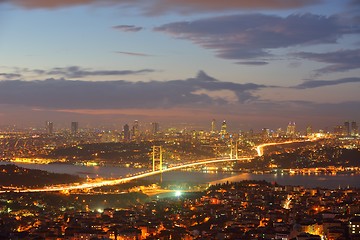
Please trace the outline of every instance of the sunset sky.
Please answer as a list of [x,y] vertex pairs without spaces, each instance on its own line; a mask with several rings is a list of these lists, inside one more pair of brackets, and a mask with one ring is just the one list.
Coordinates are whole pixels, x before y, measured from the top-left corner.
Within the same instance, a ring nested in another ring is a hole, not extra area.
[[156,121],[163,125],[188,123],[208,129],[213,118],[219,122],[226,119],[231,130],[239,130],[286,127],[288,121],[295,121],[301,129],[310,124],[316,129],[334,126],[348,120],[360,122],[360,0],[354,0],[185,0],[0,0],[0,125],[16,124],[30,126],[43,126],[45,121],[53,121],[56,126],[62,126],[78,120],[81,126],[112,125],[131,123],[136,119],[143,123]]

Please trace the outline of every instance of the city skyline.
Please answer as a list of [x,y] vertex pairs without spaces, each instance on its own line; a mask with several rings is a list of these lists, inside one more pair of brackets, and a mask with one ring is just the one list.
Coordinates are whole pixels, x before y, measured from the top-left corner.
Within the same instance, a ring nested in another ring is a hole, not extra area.
[[219,2],[215,1],[174,1],[158,0],[150,2],[78,0],[65,1],[15,0],[0,1],[1,21],[0,51],[2,55],[0,63],[0,125],[18,124],[43,126],[44,121],[68,123],[75,119],[84,126],[88,125],[132,123],[136,118],[141,122],[155,122],[188,123],[210,127],[211,118],[219,122],[225,120],[236,129],[285,127],[289,121],[294,121],[303,128],[311,124],[315,129],[342,124],[346,121],[359,121],[360,53],[359,1],[310,1],[306,0],[286,1],[275,0],[250,3],[246,1]]
[[264,127],[260,128],[238,128],[236,124],[232,123],[229,124],[224,120],[220,122],[213,118],[207,125],[200,125],[184,123],[170,123],[148,122],[139,122],[137,119],[132,122],[119,122],[112,125],[100,125],[96,126],[84,125],[78,122],[59,123],[59,122],[45,121],[43,125],[30,126],[30,127],[16,125],[0,126],[0,131],[7,132],[11,132],[36,133],[40,134],[45,133],[48,135],[60,134],[70,132],[72,136],[76,136],[80,133],[85,133],[98,132],[121,135],[126,141],[137,139],[142,135],[157,135],[161,136],[164,134],[190,134],[197,133],[217,136],[248,135],[262,135],[270,137],[288,137],[313,136],[327,134],[338,136],[351,137],[355,138],[359,136],[359,128],[356,121],[345,121],[332,126],[325,126],[322,128],[314,128],[312,124],[305,125],[301,124],[299,125],[295,122],[291,121],[286,125],[280,125],[273,128]]

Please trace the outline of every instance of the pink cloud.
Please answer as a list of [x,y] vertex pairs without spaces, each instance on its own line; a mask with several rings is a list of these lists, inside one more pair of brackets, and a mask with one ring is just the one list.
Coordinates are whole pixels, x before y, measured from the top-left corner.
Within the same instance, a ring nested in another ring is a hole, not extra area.
[[95,0],[9,0],[7,1],[15,4],[26,8],[55,8],[68,6],[77,5],[90,4],[95,3],[101,1]]
[[253,1],[245,0],[228,1],[208,0],[155,0],[151,1],[143,0],[136,1],[126,0],[0,0],[0,2],[9,2],[25,8],[55,8],[72,6],[77,5],[95,4],[108,5],[120,5],[125,3],[144,10],[147,14],[160,14],[166,12],[172,11],[184,13],[211,11],[236,10],[237,9],[284,9],[300,7],[302,6],[315,4],[319,2],[318,0],[294,0],[290,1],[284,0],[251,0]]

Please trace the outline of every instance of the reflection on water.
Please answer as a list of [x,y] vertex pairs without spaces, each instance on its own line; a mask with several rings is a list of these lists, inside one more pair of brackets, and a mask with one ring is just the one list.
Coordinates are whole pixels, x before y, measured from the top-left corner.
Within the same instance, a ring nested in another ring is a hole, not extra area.
[[350,187],[360,188],[360,175],[346,175],[348,174],[340,175],[290,175],[268,174],[257,174],[241,173],[236,175],[211,182],[213,184],[218,183],[231,182],[235,182],[245,180],[264,180],[270,182],[275,182],[281,185],[298,185],[306,187],[317,187],[330,188],[332,189],[341,187],[344,188],[349,186]]
[[[111,166],[85,166],[66,164],[35,164],[17,163],[14,164],[18,166],[31,169],[37,169],[55,173],[65,173],[74,175],[78,175],[82,177],[88,177],[93,178],[97,177],[112,178],[119,178],[128,174],[139,172],[144,170],[140,169],[130,168],[115,167]],[[0,164],[13,164],[15,163],[2,162]]]
[[[208,183],[213,184],[231,182],[236,182],[244,180],[264,180],[273,183],[277,183],[281,185],[295,185],[307,187],[317,187],[328,188],[332,189],[341,187],[344,188],[349,186],[350,187],[360,188],[360,175],[294,175],[266,174],[237,173],[211,173],[213,174],[197,172],[179,171],[174,172],[168,172],[163,174],[163,181],[191,182]],[[155,176],[153,178],[154,181],[158,181],[159,177]]]
[[[211,173],[194,172],[184,171],[174,171],[163,173],[162,177],[162,181],[188,182],[195,183],[213,183],[211,184],[230,182],[235,182],[245,180],[264,180],[270,182],[275,182],[281,185],[300,185],[306,187],[321,187],[325,188],[352,187],[360,188],[360,175],[347,174],[341,175],[297,175],[275,174],[262,174],[240,173],[221,173],[223,172]],[[125,168],[109,166],[82,166],[63,164],[30,164],[16,163],[17,166],[33,169],[37,169],[57,173],[65,173],[77,175],[84,177],[88,177],[93,178],[97,177],[112,178],[117,178],[124,177],[125,175],[143,171],[144,169]],[[159,182],[161,176],[154,176],[146,179],[156,182]],[[0,164],[9,164],[5,162],[0,162]]]

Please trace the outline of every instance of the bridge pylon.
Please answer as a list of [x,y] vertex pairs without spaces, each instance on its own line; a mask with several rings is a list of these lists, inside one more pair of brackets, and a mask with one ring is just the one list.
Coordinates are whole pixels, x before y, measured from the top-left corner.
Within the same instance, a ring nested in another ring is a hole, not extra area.
[[234,146],[233,141],[234,140],[231,140],[230,147],[230,155],[229,153],[230,159],[233,159],[235,156],[235,159],[239,159],[238,152],[238,142],[236,139],[235,144]]
[[162,146],[153,146],[152,158],[153,164],[153,171],[156,171],[156,164],[158,161],[159,165],[158,170],[163,171],[163,155]]

